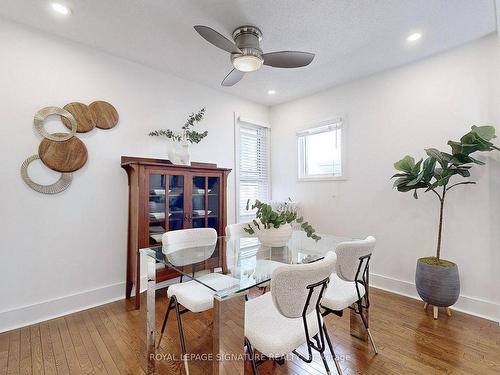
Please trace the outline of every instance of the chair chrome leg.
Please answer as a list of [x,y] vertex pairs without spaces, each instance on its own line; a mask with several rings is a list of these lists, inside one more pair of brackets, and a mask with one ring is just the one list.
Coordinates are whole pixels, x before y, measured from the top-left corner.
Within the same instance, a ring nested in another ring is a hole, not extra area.
[[334,361],[337,371],[339,375],[342,375],[342,370],[339,363],[338,359],[335,354],[333,348],[330,338],[327,331],[325,323],[323,323],[323,329],[327,342],[328,345]]
[[162,326],[161,332],[157,346],[157,348],[159,348],[166,326],[170,311],[174,306],[173,300],[169,298],[169,302],[168,306],[164,319]]
[[367,328],[367,332],[371,343],[374,350],[375,354],[378,354],[378,351],[372,336],[369,328]]
[[369,338],[369,340],[374,350],[375,354],[378,354],[378,351],[372,336],[366,320],[364,316],[362,311],[362,307],[360,305],[360,310],[359,314],[361,317],[364,325],[367,331]]
[[247,351],[251,362],[253,375],[257,375],[259,374],[257,368],[257,366],[255,360],[255,354],[252,346],[250,342],[246,337],[245,340],[245,344],[247,347]]
[[187,360],[185,340],[183,330],[181,316],[177,299],[173,295],[172,299],[174,300],[178,327],[180,342],[181,346],[182,358],[184,362],[185,372],[186,370],[186,375],[189,375],[189,369]]

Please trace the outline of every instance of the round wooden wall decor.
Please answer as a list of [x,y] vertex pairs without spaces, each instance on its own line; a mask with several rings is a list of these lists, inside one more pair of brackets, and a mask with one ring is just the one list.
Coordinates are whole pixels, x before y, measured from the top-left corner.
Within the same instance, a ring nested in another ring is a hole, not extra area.
[[[75,119],[71,113],[64,109],[57,107],[46,107],[39,110],[35,115],[34,120],[34,124],[36,129],[42,137],[53,141],[60,142],[65,141],[73,137],[77,130],[78,125]],[[71,133],[57,133],[51,134],[47,132],[44,126],[44,121],[46,117],[51,115],[58,115],[64,117],[70,121],[71,127]]]
[[101,129],[110,129],[116,126],[119,120],[119,116],[117,111],[114,106],[107,102],[103,101],[95,101],[89,105],[90,110],[92,111],[96,119],[96,126]]
[[[96,118],[94,113],[86,104],[77,102],[73,102],[65,105],[63,108],[73,115],[76,120],[77,124],[77,133],[83,133],[91,131],[96,125]],[[62,116],[61,119],[64,124],[68,129],[72,128],[71,122],[66,118]]]
[[[38,154],[42,162],[48,167],[53,170],[64,173],[73,172],[83,167],[88,158],[88,153],[85,144],[77,137],[72,137],[72,138],[63,142],[55,141],[48,139],[43,139],[39,146]],[[55,137],[62,133],[55,133]]]
[[36,191],[40,193],[47,194],[55,194],[59,193],[63,191],[71,184],[72,178],[72,173],[62,173],[58,181],[52,184],[48,185],[44,185],[36,183],[32,181],[28,174],[28,167],[31,162],[40,158],[38,155],[32,155],[23,162],[21,166],[21,174],[22,178],[29,187]]

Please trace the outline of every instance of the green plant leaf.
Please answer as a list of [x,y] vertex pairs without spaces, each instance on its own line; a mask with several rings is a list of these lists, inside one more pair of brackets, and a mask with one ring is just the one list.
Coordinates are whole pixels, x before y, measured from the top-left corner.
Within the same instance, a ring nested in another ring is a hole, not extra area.
[[434,173],[434,169],[436,164],[436,159],[432,157],[429,157],[424,161],[423,166],[423,176],[422,181],[429,183],[432,178]]
[[412,169],[411,174],[415,176],[419,174],[420,173],[420,169],[423,161],[423,159],[420,159],[414,166]]
[[399,185],[401,186],[397,186],[397,190],[401,192],[408,192],[416,189],[414,188],[416,187],[411,187],[404,185]]
[[414,166],[415,166],[415,162],[414,158],[408,155],[407,155],[402,159],[394,164],[394,168],[400,171],[411,173]]
[[451,158],[451,155],[444,153],[443,153],[438,150],[434,148],[430,148],[425,150],[428,156],[434,158],[441,166],[444,170],[447,167],[448,163]]
[[495,128],[492,126],[482,126],[476,127],[478,126],[472,126],[471,131],[484,140],[489,141],[494,138],[496,138],[495,132]]
[[478,165],[485,165],[485,162],[482,161],[471,157],[471,158],[473,162],[474,163]]
[[463,177],[470,177],[470,173],[469,170],[460,168],[457,168],[456,170],[457,174],[461,175]]
[[393,188],[403,185],[407,185],[407,184],[410,180],[410,178],[406,177],[401,177],[397,179],[396,179],[393,184]]
[[398,174],[393,174],[395,175],[391,176],[391,180],[392,178],[401,177],[409,177],[410,175],[406,173],[396,173]]
[[417,176],[417,177],[407,183],[407,186],[414,186],[421,182],[421,179],[422,181],[424,175],[424,171],[421,171]]

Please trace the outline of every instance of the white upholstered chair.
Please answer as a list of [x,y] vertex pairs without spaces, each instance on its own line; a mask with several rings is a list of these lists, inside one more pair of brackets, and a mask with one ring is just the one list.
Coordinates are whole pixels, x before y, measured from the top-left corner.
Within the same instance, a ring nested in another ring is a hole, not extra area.
[[[291,265],[282,265],[274,270],[271,281],[271,291],[263,295],[248,301],[245,306],[245,343],[252,365],[253,373],[258,374],[257,366],[269,359],[281,360],[288,354],[293,352],[308,364],[313,361],[312,349],[319,352],[328,374],[329,370],[324,354],[327,342],[333,353],[333,349],[321,316],[319,304],[335,266],[336,255],[330,251],[323,260],[307,264]],[[304,344],[307,344],[307,356],[298,353],[297,348]],[[255,349],[263,355],[263,359],[256,361],[255,356]],[[337,370],[341,371],[337,359],[333,355]]]
[[[197,228],[193,229],[189,229],[166,232],[162,237],[163,252],[169,261],[178,266],[182,266],[203,261],[211,257],[217,242],[217,233],[215,229],[209,228]],[[182,325],[181,314],[190,311],[196,313],[208,310],[213,307],[213,297],[216,292],[195,280],[191,280],[169,286],[167,292],[169,299],[168,307],[164,319],[158,344],[159,348],[165,329],[170,311],[175,308],[182,354],[184,359],[186,358],[186,348]],[[198,278],[217,291],[235,285],[238,281],[229,276],[217,273],[209,273]],[[185,309],[181,311],[179,305],[183,305]]]
[[363,313],[363,309],[369,308],[369,263],[376,244],[376,239],[370,235],[364,240],[343,242],[337,246],[336,251],[337,256],[336,269],[336,274],[331,275],[330,282],[321,302],[321,307],[325,310],[323,316],[333,313],[341,316],[344,309],[350,308],[360,315],[369,337],[371,343],[376,354],[378,353],[376,346],[374,342],[366,319]]

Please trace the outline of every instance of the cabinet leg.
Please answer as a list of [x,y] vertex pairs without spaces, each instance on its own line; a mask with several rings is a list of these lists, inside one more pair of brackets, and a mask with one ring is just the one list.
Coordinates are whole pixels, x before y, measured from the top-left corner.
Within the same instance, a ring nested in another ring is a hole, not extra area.
[[140,255],[138,251],[136,259],[136,265],[137,265],[135,273],[135,308],[138,309],[140,308],[141,300],[140,292],[141,286],[140,281],[141,283],[140,274],[141,274],[140,267]]
[[130,299],[132,291],[133,285],[134,284],[130,281],[127,281],[126,284],[126,299]]
[[138,288],[136,288],[135,299],[135,307],[136,309],[140,309],[140,301],[141,303],[140,298],[141,298],[140,295],[140,289]]
[[435,320],[439,319],[438,318],[439,311],[437,306],[433,306],[433,315]]

